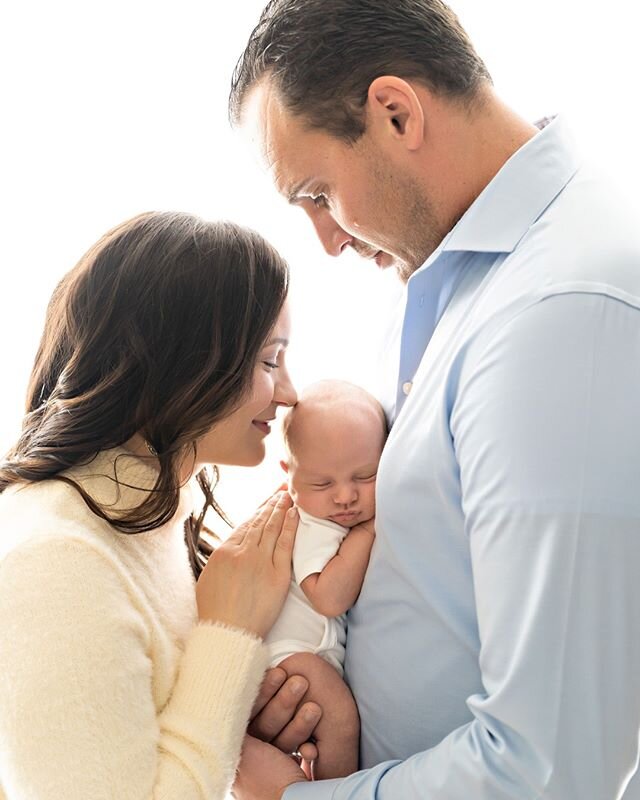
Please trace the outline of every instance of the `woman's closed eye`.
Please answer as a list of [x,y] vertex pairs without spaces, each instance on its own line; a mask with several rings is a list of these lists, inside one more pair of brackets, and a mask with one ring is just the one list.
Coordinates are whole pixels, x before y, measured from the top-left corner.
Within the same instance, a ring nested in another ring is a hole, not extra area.
[[280,367],[284,353],[283,349],[277,349],[270,347],[264,350],[261,357],[261,362],[267,371],[271,371]]

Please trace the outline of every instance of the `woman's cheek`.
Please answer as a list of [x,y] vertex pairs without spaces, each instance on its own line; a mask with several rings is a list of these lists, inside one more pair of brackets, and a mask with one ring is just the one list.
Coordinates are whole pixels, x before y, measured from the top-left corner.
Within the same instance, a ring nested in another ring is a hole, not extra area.
[[254,380],[253,393],[253,401],[260,411],[264,410],[272,403],[274,395],[274,382],[271,373],[260,367],[260,371]]

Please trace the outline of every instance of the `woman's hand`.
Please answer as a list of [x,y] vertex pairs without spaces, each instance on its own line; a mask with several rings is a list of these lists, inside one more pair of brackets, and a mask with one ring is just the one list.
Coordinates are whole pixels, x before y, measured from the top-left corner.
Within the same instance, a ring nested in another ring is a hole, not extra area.
[[292,551],[298,522],[297,512],[292,507],[292,500],[286,492],[280,492],[270,499],[253,518],[234,530],[227,540],[214,551],[199,578],[196,587],[199,620],[219,622],[245,629],[262,637],[269,631],[280,612],[290,584]]

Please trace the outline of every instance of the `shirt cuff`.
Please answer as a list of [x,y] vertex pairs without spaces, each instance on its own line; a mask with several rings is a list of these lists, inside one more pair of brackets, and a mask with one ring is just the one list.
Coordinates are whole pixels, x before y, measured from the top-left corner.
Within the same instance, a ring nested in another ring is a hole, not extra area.
[[331,800],[337,787],[344,781],[341,779],[332,779],[313,782],[299,782],[292,784],[287,788],[282,796],[281,800]]

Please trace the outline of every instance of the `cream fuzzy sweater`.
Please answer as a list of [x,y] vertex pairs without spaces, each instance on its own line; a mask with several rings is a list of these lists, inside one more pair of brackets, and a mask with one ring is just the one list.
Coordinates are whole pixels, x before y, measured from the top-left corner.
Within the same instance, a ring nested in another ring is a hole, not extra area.
[[[190,501],[183,495],[180,511],[170,524],[149,533],[122,535],[92,513],[74,488],[56,480],[5,491],[0,497],[0,800],[221,800],[229,789],[238,761],[245,727],[267,662],[262,641],[242,631],[197,622],[194,583],[183,538],[183,523]],[[134,506],[155,481],[150,467],[121,449],[102,453],[89,465],[69,472],[93,497],[117,511]],[[141,489],[122,487],[123,482]]]

